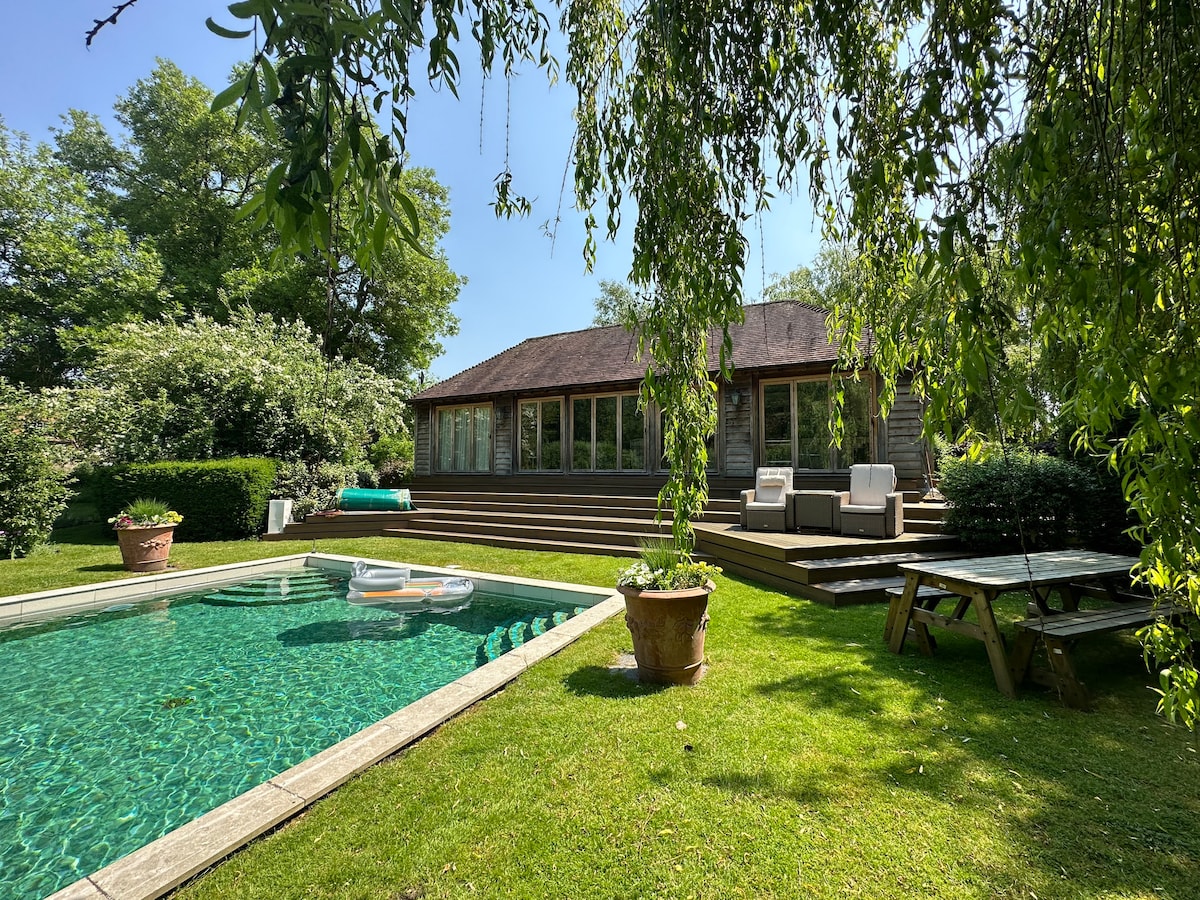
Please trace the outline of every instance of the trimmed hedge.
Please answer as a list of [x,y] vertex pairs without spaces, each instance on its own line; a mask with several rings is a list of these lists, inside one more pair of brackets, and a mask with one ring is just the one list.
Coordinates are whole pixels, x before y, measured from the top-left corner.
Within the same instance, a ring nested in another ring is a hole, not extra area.
[[1128,553],[1139,552],[1135,544],[1120,532],[1129,525],[1127,509],[1113,480],[1102,478],[1095,469],[1054,457],[1021,450],[977,461],[950,458],[943,460],[940,490],[950,503],[944,522],[947,531],[958,535],[970,549],[991,553],[1054,550],[1074,546]]
[[275,460],[259,458],[238,458],[221,460],[158,462],[97,469],[92,487],[97,504],[105,519],[115,515],[125,504],[142,497],[163,499],[185,519],[176,532],[177,539],[183,541],[227,540],[254,537],[264,530],[277,468]]

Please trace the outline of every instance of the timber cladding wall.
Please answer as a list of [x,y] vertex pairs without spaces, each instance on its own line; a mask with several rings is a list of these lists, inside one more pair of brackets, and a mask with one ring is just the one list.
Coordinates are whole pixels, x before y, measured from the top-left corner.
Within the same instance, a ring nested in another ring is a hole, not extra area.
[[922,404],[910,391],[911,380],[905,380],[897,385],[896,401],[887,418],[887,460],[896,467],[897,478],[904,480],[914,480],[919,483],[925,474],[926,448],[922,433]]
[[[719,448],[723,446],[724,458],[721,462],[720,471],[727,476],[738,476],[753,477],[755,471],[754,460],[754,440],[751,409],[754,405],[754,386],[750,376],[736,377],[722,392],[722,421],[723,431]],[[733,402],[736,394],[737,402]]]
[[494,471],[496,475],[512,475],[514,470],[513,464],[516,422],[514,414],[515,401],[511,398],[502,398],[495,401],[493,417],[494,434],[493,457]]
[[430,476],[432,469],[432,424],[433,406],[428,404],[415,405],[414,465],[414,475],[419,477]]

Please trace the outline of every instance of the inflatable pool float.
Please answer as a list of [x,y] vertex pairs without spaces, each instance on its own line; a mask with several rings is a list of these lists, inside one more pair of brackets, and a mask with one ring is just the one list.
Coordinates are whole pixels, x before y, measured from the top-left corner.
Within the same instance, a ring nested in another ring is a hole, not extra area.
[[462,609],[474,590],[474,584],[470,579],[460,576],[411,578],[411,568],[370,567],[360,561],[353,567],[347,599],[353,605],[378,607],[399,611],[415,611],[424,610],[449,612]]
[[394,567],[371,566],[359,559],[352,567],[349,588],[350,592],[360,592],[365,593],[402,588],[411,579],[411,568],[407,566]]

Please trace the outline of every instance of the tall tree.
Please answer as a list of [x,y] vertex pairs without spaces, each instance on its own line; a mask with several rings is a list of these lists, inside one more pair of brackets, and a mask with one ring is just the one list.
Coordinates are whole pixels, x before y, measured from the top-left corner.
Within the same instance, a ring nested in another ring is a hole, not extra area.
[[763,290],[762,303],[780,300],[793,300],[828,309],[852,300],[864,290],[865,263],[852,248],[845,246],[824,245],[810,266],[800,266],[785,275],[774,274]]
[[63,383],[72,366],[61,338],[74,326],[112,323],[143,315],[155,315],[164,310],[167,298],[160,289],[161,263],[151,242],[132,241],[116,220],[94,200],[83,177],[55,160],[51,148],[43,144],[32,148],[24,136],[7,130],[0,120],[0,376],[32,390]]
[[597,327],[631,323],[636,321],[639,309],[644,308],[645,302],[627,283],[607,279],[599,281],[600,295],[593,299],[595,313],[591,325]]
[[[128,131],[123,149],[129,164],[117,173],[118,195],[114,209],[134,235],[154,238],[163,258],[167,285],[183,310],[211,315],[222,314],[220,293],[225,273],[255,264],[270,252],[269,237],[255,232],[247,223],[235,221],[240,207],[260,188],[277,152],[263,138],[262,127],[235,129],[231,115],[210,112],[212,93],[198,80],[184,75],[175,64],[160,59],[151,75],[136,82],[115,107],[117,121]],[[296,274],[291,268],[275,282]]]
[[300,319],[321,336],[327,357],[358,359],[393,377],[413,377],[442,352],[439,336],[457,333],[457,319],[450,310],[464,280],[452,271],[439,243],[449,229],[448,193],[429,168],[407,168],[395,177],[400,189],[410,196],[421,233],[419,249],[392,247],[367,272],[355,257],[351,240],[335,215],[332,259],[282,250],[273,232],[240,215],[242,207],[263,185],[281,155],[273,121],[252,120],[239,130],[231,110],[212,111],[213,92],[162,59],[149,77],[139,80],[116,105],[117,118],[127,131],[119,145],[94,115],[72,110],[56,135],[59,159],[84,177],[97,204],[104,204],[135,239],[153,240],[163,260],[164,284],[180,313],[228,321],[232,310],[243,305],[281,320]]

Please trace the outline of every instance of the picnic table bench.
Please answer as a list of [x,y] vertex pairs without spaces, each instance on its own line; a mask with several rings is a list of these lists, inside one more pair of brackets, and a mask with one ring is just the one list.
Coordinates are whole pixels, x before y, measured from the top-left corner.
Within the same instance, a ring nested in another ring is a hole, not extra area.
[[[907,577],[903,592],[891,602],[884,634],[890,650],[898,654],[911,633],[923,654],[932,653],[936,644],[929,630],[932,625],[977,639],[985,645],[997,686],[1006,696],[1015,697],[1018,685],[1028,670],[1033,648],[1018,673],[1010,666],[1005,641],[997,625],[991,603],[1005,591],[1028,590],[1034,611],[1042,617],[1077,611],[1081,584],[1095,585],[1114,600],[1121,600],[1120,590],[1137,558],[1085,551],[1056,551],[1052,552],[902,564],[899,568]],[[935,608],[946,598],[958,598],[950,616],[938,613]],[[1055,591],[1061,597],[1061,609],[1052,609],[1048,602]],[[1030,631],[1035,646],[1039,631]],[[973,611],[974,622],[964,618]]]
[[[1027,679],[1056,689],[1066,705],[1078,709],[1090,709],[1091,700],[1085,685],[1078,677],[1070,654],[1074,645],[1080,638],[1148,626],[1161,617],[1177,619],[1187,612],[1181,607],[1170,604],[1155,606],[1150,600],[1097,609],[1079,610],[1015,622],[1016,638],[1011,656],[1013,682],[1018,684]],[[1044,647],[1049,664],[1048,668],[1033,666],[1033,657],[1039,644]]]

